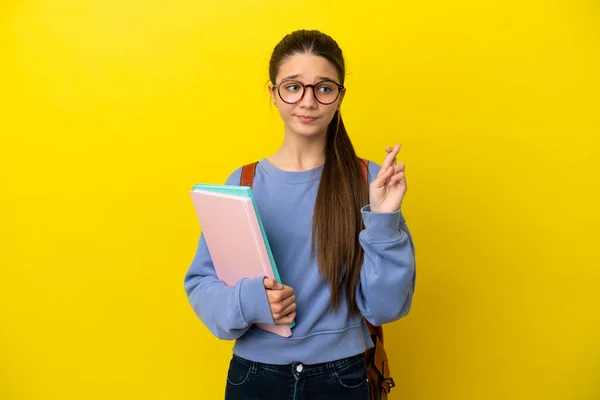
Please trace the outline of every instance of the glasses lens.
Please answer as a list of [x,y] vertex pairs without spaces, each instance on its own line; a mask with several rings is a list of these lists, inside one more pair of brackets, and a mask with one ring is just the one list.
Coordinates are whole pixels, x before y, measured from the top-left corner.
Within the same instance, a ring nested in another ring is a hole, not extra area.
[[289,103],[294,103],[300,100],[302,96],[304,90],[303,86],[300,82],[294,81],[283,81],[279,86],[279,93],[283,101]]
[[339,94],[339,87],[335,83],[329,82],[322,82],[317,84],[314,90],[315,96],[320,103],[326,104],[330,104],[336,101]]

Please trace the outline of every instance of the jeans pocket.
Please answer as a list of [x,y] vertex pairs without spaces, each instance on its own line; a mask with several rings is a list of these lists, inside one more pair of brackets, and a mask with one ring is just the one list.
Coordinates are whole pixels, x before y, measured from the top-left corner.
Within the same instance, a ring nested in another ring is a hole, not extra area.
[[227,378],[227,384],[231,386],[236,388],[241,387],[245,385],[251,380],[252,370],[252,362],[241,358],[237,356],[233,356],[230,362]]
[[341,368],[337,371],[338,377],[338,383],[343,387],[349,389],[360,389],[368,385],[368,374],[366,362],[362,356]]

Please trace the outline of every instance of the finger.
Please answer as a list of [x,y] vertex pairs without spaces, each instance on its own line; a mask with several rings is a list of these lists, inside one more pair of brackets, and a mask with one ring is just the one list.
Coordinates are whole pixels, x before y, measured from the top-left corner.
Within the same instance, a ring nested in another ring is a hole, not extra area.
[[394,166],[394,175],[398,173],[399,172],[404,172],[405,170],[405,164],[401,162],[395,165]]
[[283,289],[279,289],[267,290],[267,296],[270,303],[275,302],[279,302],[290,297],[294,295],[294,291],[291,287],[284,285],[280,284],[282,288]]
[[283,289],[283,285],[272,278],[266,278],[263,280],[263,284],[266,289],[277,290],[281,290]]
[[[281,299],[271,305],[271,309],[273,313],[278,313],[280,314],[288,308],[293,304],[294,304],[296,300],[296,296],[292,296],[286,299]],[[285,314],[289,313],[289,311],[284,313]]]
[[273,312],[273,316],[274,320],[277,320],[282,318],[288,315],[296,310],[296,303],[293,303],[288,306],[284,308],[277,312]]
[[397,155],[401,147],[401,144],[397,144],[393,149],[386,157],[383,162],[381,168],[385,170],[386,169],[394,164],[396,155]]
[[380,172],[376,178],[372,183],[375,187],[381,187],[385,186],[386,182],[393,176],[395,171],[395,167],[391,166],[393,167],[390,167],[386,170],[381,170]]
[[269,304],[273,304],[277,303],[281,301],[282,294],[282,290],[277,290],[267,289],[266,292]]
[[[394,156],[392,163],[392,165],[395,165],[396,163],[396,156]],[[390,147],[389,146],[390,152],[389,150],[388,154],[394,151],[394,148]]]
[[289,286],[283,285],[282,295],[281,298],[283,299],[288,298],[294,295],[294,289]]
[[296,315],[296,312],[294,311],[289,314],[277,320],[275,320],[275,323],[278,325],[287,325],[291,324],[294,320]]
[[395,156],[392,160],[392,165],[390,166],[395,167],[397,165],[398,161],[397,162],[396,158]]
[[[387,147],[386,150],[387,153],[389,154],[395,149],[391,147]],[[394,158],[392,162],[392,165],[395,165],[396,163],[396,158]]]
[[290,314],[293,312],[295,312],[297,308],[297,304],[295,302],[286,307],[282,313],[282,317]]
[[295,303],[297,299],[298,298],[294,295],[293,295],[286,299],[285,298],[284,304],[288,305],[288,306]]
[[263,280],[263,284],[266,290],[267,289],[272,289],[275,283],[274,279],[270,278],[264,278]]
[[404,179],[405,181],[405,174],[402,172],[400,172],[396,174],[390,179],[390,185],[394,185],[394,184],[402,182]]
[[394,165],[396,164],[392,164],[387,167],[385,167],[385,160],[384,163],[380,169],[376,177],[380,177],[380,176],[389,172],[388,168],[396,166]]

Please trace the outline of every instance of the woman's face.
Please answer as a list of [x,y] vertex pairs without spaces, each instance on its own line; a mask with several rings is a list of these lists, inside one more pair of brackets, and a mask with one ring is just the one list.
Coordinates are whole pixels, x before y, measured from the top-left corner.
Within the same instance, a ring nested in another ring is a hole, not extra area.
[[[326,134],[328,124],[341,104],[345,90],[341,91],[338,97],[338,85],[340,81],[338,74],[334,66],[325,58],[311,54],[298,53],[286,59],[280,66],[275,84],[280,85],[279,89],[283,99],[278,92],[278,88],[270,86],[270,94],[275,105],[278,109],[285,126],[286,134],[294,134],[307,137]],[[287,104],[298,99],[302,91],[302,87],[298,83],[305,85],[312,85],[319,84],[318,86],[305,88],[301,99],[293,104]],[[330,104],[322,104],[315,98],[313,90],[323,103],[334,102]],[[284,98],[289,103],[283,102]]]

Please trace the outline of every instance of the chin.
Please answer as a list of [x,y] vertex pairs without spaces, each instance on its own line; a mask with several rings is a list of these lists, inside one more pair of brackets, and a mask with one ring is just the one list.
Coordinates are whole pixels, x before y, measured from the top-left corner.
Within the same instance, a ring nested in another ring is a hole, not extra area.
[[327,131],[327,126],[312,126],[300,125],[296,125],[294,128],[295,133],[300,136],[307,137],[315,137],[325,135]]

